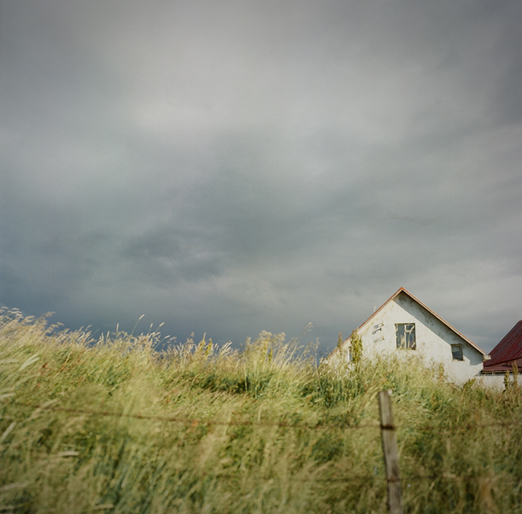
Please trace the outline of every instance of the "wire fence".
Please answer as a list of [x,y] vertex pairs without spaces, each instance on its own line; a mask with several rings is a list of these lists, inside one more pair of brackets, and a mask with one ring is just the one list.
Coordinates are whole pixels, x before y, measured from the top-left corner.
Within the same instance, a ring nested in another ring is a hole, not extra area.
[[[378,423],[352,424],[347,423],[333,424],[318,424],[314,425],[298,423],[280,422],[224,421],[208,420],[197,418],[187,418],[172,416],[144,415],[146,414],[90,410],[66,407],[50,404],[35,404],[15,400],[11,402],[35,409],[65,412],[73,414],[81,414],[105,417],[120,417],[145,420],[152,420],[170,423],[177,423],[193,425],[240,426],[265,427],[275,427],[314,430],[343,429],[383,429],[382,425]],[[450,427],[431,425],[417,426],[416,429],[422,431],[442,431],[453,432],[457,430],[469,430],[483,428],[502,427],[502,428],[522,426],[522,418],[520,421],[487,423],[463,424],[454,425]],[[392,428],[396,430],[407,427],[399,424],[394,424]]]
[[[390,489],[399,488],[399,504],[395,505],[389,499],[389,513],[402,513],[402,508],[400,504],[400,485],[409,485],[413,482],[426,480],[434,482],[444,480],[477,482],[488,478],[480,475],[460,475],[448,472],[443,472],[436,475],[413,475],[399,476],[398,469],[398,452],[391,458],[395,459],[396,474],[392,476],[388,475],[386,460],[386,454],[385,433],[392,432],[394,437],[396,429],[407,428],[407,426],[384,421],[381,411],[381,423],[365,423],[355,424],[351,423],[327,424],[318,423],[314,425],[309,424],[285,422],[225,421],[173,416],[162,416],[137,413],[130,413],[67,407],[56,405],[55,400],[41,404],[35,404],[10,398],[12,404],[22,405],[36,411],[41,410],[64,412],[71,414],[105,417],[114,417],[185,424],[195,427],[200,425],[215,426],[281,428],[307,430],[337,430],[380,429],[383,442],[383,449],[385,461],[385,473],[376,472],[370,475],[331,476],[309,479],[316,481],[327,482],[372,483],[376,481],[386,481],[390,499]],[[522,419],[514,421],[505,422],[453,424],[449,427],[429,425],[414,427],[424,432],[434,431],[445,432],[467,431],[476,429],[493,428],[510,428],[522,426]],[[214,475],[216,479],[239,479],[238,475],[223,473],[218,473]],[[519,480],[513,476],[513,481]],[[7,397],[0,400],[5,402]],[[302,477],[295,480],[303,480]]]
[[97,411],[86,409],[81,409],[42,404],[36,405],[25,402],[16,401],[15,403],[35,409],[60,411],[69,413],[108,417],[121,417],[146,420],[153,420],[165,422],[179,423],[192,425],[225,426],[277,427],[316,430],[339,429],[364,429],[369,428],[380,429],[380,424],[337,424],[339,425],[327,424],[307,425],[298,423],[280,422],[276,423],[272,422],[227,421],[207,420],[196,418],[187,418],[163,416],[150,415],[104,411]]

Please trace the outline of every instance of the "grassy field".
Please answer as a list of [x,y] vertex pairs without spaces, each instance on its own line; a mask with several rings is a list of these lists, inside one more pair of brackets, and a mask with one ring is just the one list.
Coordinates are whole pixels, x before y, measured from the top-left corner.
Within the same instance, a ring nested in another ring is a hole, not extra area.
[[364,362],[355,370],[319,364],[293,341],[285,342],[284,336],[264,333],[238,351],[226,345],[218,349],[210,340],[188,341],[160,354],[153,349],[162,341],[158,332],[135,336],[119,332],[93,342],[88,331],[68,332],[49,327],[45,319],[33,320],[5,310],[0,316],[0,512],[33,513],[172,513],[386,513],[386,490],[376,395],[381,390],[392,389],[406,513],[522,513],[522,391],[512,388],[504,392],[487,391],[470,382],[461,388],[446,383],[441,368],[425,369],[415,360]]

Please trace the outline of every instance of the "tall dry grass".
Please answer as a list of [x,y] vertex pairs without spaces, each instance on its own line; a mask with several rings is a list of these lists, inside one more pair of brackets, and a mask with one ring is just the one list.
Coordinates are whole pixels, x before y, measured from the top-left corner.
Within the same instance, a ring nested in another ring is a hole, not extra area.
[[318,363],[294,341],[286,342],[283,336],[264,332],[238,352],[229,345],[218,347],[209,340],[189,341],[160,354],[154,349],[162,340],[158,332],[135,336],[118,332],[93,341],[88,331],[65,332],[41,319],[24,318],[18,311],[0,313],[0,511],[23,513],[60,513],[111,512],[115,513],[212,512],[221,513],[386,512],[386,490],[378,425],[377,392],[386,388],[393,391],[405,510],[414,513],[522,512],[522,393],[514,387],[504,393],[490,392],[470,383],[461,389],[446,383],[442,368],[424,369],[414,357],[407,361],[384,360],[360,363],[357,370]]

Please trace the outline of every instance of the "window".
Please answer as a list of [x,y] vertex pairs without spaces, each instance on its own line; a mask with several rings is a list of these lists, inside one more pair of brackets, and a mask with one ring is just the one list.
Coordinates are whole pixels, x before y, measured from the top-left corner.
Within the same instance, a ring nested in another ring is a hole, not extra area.
[[453,360],[463,361],[463,349],[462,344],[451,344],[451,348]]
[[409,349],[416,350],[415,323],[408,323],[406,324],[396,324],[396,344],[397,348],[404,349]]

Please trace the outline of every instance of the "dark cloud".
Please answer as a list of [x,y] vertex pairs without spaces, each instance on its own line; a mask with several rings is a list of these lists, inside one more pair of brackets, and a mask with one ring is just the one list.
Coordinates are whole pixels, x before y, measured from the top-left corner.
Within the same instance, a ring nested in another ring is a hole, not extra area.
[[0,302],[37,315],[51,310],[69,327],[92,324],[94,330],[131,329],[144,312],[137,330],[164,322],[167,332],[182,339],[194,331],[238,343],[264,329],[299,335],[311,320],[316,328],[305,337],[321,340],[323,352],[334,345],[340,330],[347,334],[402,285],[488,351],[520,317],[522,192],[520,136],[521,2],[466,1],[328,2],[170,2],[100,1],[73,3],[60,0],[4,0],[0,5],[0,121],[2,186],[0,190]]

